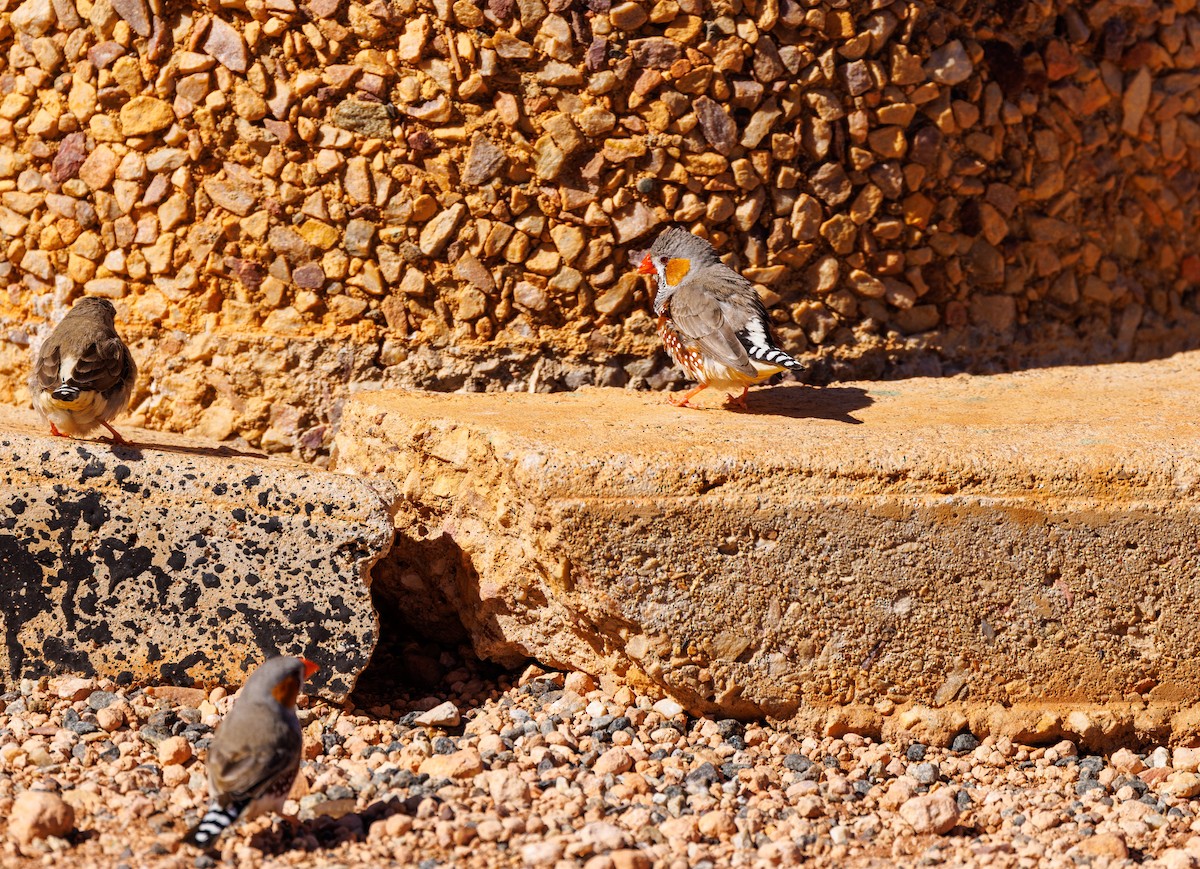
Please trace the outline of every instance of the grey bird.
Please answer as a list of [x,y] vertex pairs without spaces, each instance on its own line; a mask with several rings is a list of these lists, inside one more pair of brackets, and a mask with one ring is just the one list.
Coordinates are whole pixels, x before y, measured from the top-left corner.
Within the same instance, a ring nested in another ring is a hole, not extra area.
[[107,299],[85,296],[77,302],[43,343],[36,359],[30,381],[33,406],[50,425],[52,436],[84,436],[99,426],[104,426],[112,434],[112,443],[128,443],[108,422],[126,408],[136,380],[137,369],[131,353],[116,331],[114,306]]
[[639,265],[638,273],[655,276],[656,292],[653,301],[659,334],[671,356],[699,385],[679,398],[669,397],[670,402],[683,408],[696,394],[709,387],[725,390],[741,387],[741,395],[729,397],[729,402],[743,408],[749,385],[758,383],[781,371],[803,371],[805,366],[777,347],[771,334],[766,309],[750,281],[721,262],[709,241],[675,226],[661,233]]
[[300,657],[274,657],[264,662],[248,678],[230,711],[218,726],[210,744],[206,758],[211,804],[199,823],[185,835],[183,842],[207,848],[234,822],[249,820],[264,813],[281,811],[298,772],[302,753],[302,731],[294,708],[303,682],[318,670],[317,664]]

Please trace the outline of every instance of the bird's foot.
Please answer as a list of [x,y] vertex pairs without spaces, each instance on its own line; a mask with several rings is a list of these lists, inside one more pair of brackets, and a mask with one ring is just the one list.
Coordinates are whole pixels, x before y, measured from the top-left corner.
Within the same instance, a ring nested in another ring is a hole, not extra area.
[[740,396],[736,396],[727,394],[724,406],[727,409],[739,409],[744,411],[748,409],[746,401],[746,397],[748,393],[748,388],[743,386],[743,390]]
[[707,383],[703,383],[681,396],[677,398],[675,394],[668,394],[668,401],[673,405],[677,407],[696,407],[688,404],[690,400],[702,391],[707,388]]
[[108,442],[114,446],[120,445],[125,446],[131,446],[131,442],[126,439],[110,425],[106,422],[101,423],[111,434],[111,438],[100,438],[100,440]]
[[50,425],[51,435],[57,437],[69,437],[69,436],[60,431],[53,422]]

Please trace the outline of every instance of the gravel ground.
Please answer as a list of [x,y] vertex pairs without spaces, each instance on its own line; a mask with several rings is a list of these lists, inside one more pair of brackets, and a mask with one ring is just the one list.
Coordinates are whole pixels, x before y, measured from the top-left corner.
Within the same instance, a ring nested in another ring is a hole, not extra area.
[[305,762],[288,808],[300,822],[263,818],[236,829],[211,856],[176,844],[207,801],[202,759],[212,729],[232,700],[226,689],[120,688],[106,681],[69,678],[24,682],[4,695],[0,724],[0,817],[6,817],[0,853],[3,866],[29,865],[207,867],[218,865],[313,866],[534,866],[609,869],[788,865],[803,861],[832,866],[1200,866],[1200,749],[1120,750],[1109,757],[1080,756],[1071,742],[1034,748],[961,734],[951,747],[885,745],[856,735],[822,739],[743,723],[690,718],[673,703],[637,695],[626,688],[604,694],[587,675],[539,671],[495,677],[445,656],[424,662],[443,677],[444,693],[434,697],[366,683],[352,712],[312,702],[299,711],[306,741]]

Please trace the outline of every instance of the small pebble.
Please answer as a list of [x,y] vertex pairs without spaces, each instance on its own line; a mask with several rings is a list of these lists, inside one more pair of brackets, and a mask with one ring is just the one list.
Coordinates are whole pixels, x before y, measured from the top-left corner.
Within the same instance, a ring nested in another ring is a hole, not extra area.
[[973,751],[980,745],[979,740],[971,732],[964,732],[956,735],[952,741],[950,750],[960,753],[965,753]]
[[909,768],[909,773],[919,784],[926,785],[932,784],[938,780],[940,773],[938,765],[933,763],[924,762],[915,764]]

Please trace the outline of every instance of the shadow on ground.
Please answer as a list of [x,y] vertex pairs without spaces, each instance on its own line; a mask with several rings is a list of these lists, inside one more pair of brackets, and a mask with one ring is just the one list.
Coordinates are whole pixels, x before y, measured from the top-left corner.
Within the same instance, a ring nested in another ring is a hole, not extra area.
[[248,843],[265,856],[279,856],[289,852],[327,850],[335,848],[348,841],[365,839],[373,825],[385,823],[389,817],[398,815],[415,816],[419,805],[426,795],[421,793],[402,799],[398,796],[377,800],[362,810],[335,817],[331,815],[320,815],[297,822],[276,821],[270,827],[253,834]]
[[746,399],[747,408],[740,412],[754,415],[783,417],[797,419],[825,419],[855,425],[863,423],[851,414],[874,403],[874,399],[862,388],[837,386],[798,388],[793,385],[779,385],[751,390]]
[[[462,552],[445,536],[405,547],[398,536],[395,549],[373,569],[372,596],[380,621],[380,636],[368,666],[359,677],[350,700],[359,712],[374,716],[399,719],[422,712],[447,699],[453,700],[463,712],[512,687],[525,663],[508,668],[478,657],[453,607],[445,600],[426,600],[427,607],[414,608],[412,599],[399,600],[414,557],[424,561],[423,574],[440,563],[460,565]],[[423,598],[437,595],[427,584],[421,590]]]
[[[267,453],[240,450],[227,446],[205,446],[184,444],[153,442],[128,442],[112,446],[112,455],[119,460],[133,462],[140,461],[143,457],[143,451],[174,453],[212,458],[223,458],[242,457],[260,459],[270,459]],[[99,442],[107,444],[107,440]]]

